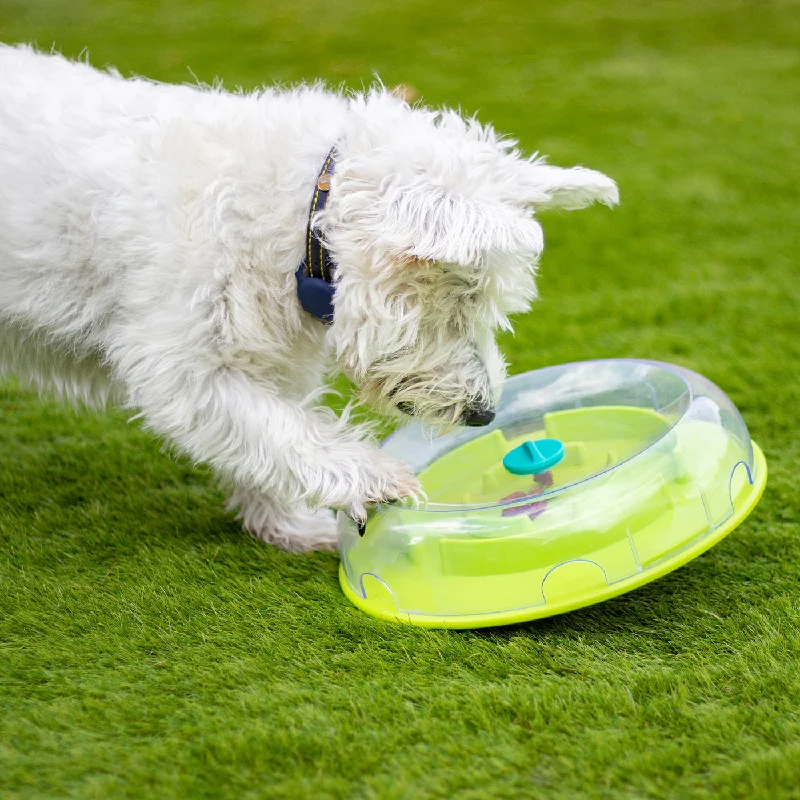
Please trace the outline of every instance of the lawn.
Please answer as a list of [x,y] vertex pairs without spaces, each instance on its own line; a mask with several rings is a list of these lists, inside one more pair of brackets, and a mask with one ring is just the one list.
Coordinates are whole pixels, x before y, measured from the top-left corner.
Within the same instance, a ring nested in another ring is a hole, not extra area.
[[340,3],[239,0],[0,0],[0,39],[53,45],[73,56],[88,48],[92,62],[168,81],[223,79],[231,87],[321,77],[356,88],[379,74],[387,84],[410,83],[431,104],[461,105],[564,166],[582,162],[618,179],[621,207],[546,216],[540,302],[503,343],[514,372],[572,360],[629,355],[673,361],[707,374],[730,394],[767,456],[771,473],[765,496],[750,519],[709,553],[655,584],[599,606],[541,622],[474,632],[420,631],[377,621],[353,609],[338,589],[336,554],[289,555],[247,538],[228,514],[208,473],[163,453],[160,444],[121,415],[80,413],[36,398],[10,382],[0,387],[0,796],[19,798],[594,798],[800,798],[800,497],[795,484],[800,463],[800,267],[797,260],[797,153],[800,129],[800,3],[703,0],[435,3],[418,0],[347,0]]

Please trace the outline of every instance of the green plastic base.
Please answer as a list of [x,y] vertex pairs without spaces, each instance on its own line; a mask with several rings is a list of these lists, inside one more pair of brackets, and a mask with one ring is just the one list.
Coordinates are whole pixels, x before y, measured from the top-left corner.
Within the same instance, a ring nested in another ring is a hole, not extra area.
[[611,584],[598,580],[593,563],[579,561],[571,562],[569,574],[565,576],[574,590],[575,582],[586,581],[584,589],[577,598],[574,591],[569,592],[569,598],[561,601],[555,596],[545,604],[495,613],[442,616],[411,614],[397,610],[392,596],[378,579],[370,581],[364,586],[367,597],[362,597],[351,589],[340,565],[339,574],[340,583],[347,598],[361,610],[376,617],[407,624],[430,628],[467,629],[519,623],[560,614],[591,605],[634,590],[671,572],[705,552],[736,528],[751,512],[758,502],[766,485],[767,467],[763,451],[753,442],[756,480],[754,484],[746,486],[737,499],[737,506],[733,514],[721,525],[695,542],[647,569]]

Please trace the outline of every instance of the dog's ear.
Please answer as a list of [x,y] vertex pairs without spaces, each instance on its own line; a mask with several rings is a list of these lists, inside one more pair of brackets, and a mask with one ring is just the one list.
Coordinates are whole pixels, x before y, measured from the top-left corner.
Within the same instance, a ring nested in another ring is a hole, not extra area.
[[382,240],[387,249],[397,254],[421,259],[465,265],[476,264],[489,253],[524,252],[539,256],[544,245],[541,225],[521,208],[516,208],[500,202],[489,202],[453,194],[427,186],[406,187],[396,192],[386,206],[383,222]]
[[519,171],[521,186],[521,192],[527,202],[537,210],[545,208],[560,208],[570,210],[583,208],[595,202],[600,202],[610,207],[619,203],[619,192],[615,182],[600,172],[580,167],[575,167],[566,169],[547,165],[537,161],[526,161],[521,163]]

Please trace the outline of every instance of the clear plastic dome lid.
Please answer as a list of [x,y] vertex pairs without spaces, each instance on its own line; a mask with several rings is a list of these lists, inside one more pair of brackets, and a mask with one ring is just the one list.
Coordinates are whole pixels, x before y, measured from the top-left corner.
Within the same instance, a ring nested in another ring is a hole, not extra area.
[[721,538],[756,503],[765,479],[765,466],[737,409],[720,389],[702,376],[677,366],[648,361],[608,360],[557,366],[509,378],[494,423],[484,428],[459,428],[436,438],[417,424],[409,424],[384,441],[383,447],[406,463],[419,476],[429,501],[416,507],[398,504],[378,506],[362,531],[342,513],[339,522],[342,587],[351,599],[370,613],[420,624],[465,627],[528,619],[575,608],[636,587],[680,565]]

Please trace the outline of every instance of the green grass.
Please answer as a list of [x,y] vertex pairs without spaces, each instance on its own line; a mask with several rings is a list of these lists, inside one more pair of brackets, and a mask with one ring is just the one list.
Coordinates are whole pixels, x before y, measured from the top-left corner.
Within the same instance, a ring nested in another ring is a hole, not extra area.
[[547,215],[540,302],[503,343],[514,372],[587,357],[636,356],[674,361],[705,373],[729,392],[770,461],[770,480],[762,503],[743,526],[709,553],[643,590],[589,609],[534,624],[477,632],[424,632],[375,621],[351,607],[337,588],[335,554],[291,556],[250,540],[226,514],[208,473],[162,454],[159,444],[118,415],[78,414],[7,386],[0,390],[0,797],[483,798],[800,797],[800,441],[797,418],[800,401],[800,272],[797,251],[797,145],[800,129],[800,5],[786,2],[683,1],[434,3],[421,0],[335,2],[230,0],[0,0],[0,39],[54,44],[71,55],[88,46],[93,62],[170,81],[222,78],[230,86],[317,77],[357,87],[377,71],[387,83],[412,83],[431,104],[459,104],[563,164],[584,163],[617,177],[623,200],[619,209]]

